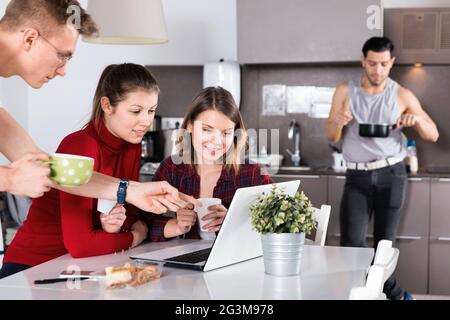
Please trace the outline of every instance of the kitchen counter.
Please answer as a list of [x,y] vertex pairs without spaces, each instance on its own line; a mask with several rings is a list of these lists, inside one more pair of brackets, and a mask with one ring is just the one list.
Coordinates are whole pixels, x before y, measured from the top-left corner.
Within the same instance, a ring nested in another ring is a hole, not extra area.
[[[331,168],[312,168],[306,171],[306,167],[302,167],[298,170],[294,170],[291,166],[288,170],[281,168],[277,171],[271,172],[271,175],[282,176],[294,175],[297,176],[308,175],[306,176],[316,175],[341,176],[345,176],[345,172],[340,172],[336,171]],[[431,178],[450,179],[450,173],[428,173],[425,169],[421,169],[418,173],[408,173],[409,178],[422,178],[426,177]]]

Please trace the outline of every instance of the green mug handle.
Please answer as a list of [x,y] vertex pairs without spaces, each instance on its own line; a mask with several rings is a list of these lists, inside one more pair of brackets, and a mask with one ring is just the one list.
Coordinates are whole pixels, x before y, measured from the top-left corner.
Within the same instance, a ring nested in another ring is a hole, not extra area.
[[57,164],[56,163],[58,162],[55,160],[46,160],[48,161],[43,161],[42,164],[47,165]]

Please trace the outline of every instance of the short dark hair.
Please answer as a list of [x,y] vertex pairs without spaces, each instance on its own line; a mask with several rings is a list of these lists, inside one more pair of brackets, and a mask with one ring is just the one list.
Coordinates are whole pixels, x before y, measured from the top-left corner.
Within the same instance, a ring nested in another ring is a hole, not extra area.
[[98,34],[98,29],[96,24],[88,13],[82,8],[77,0],[11,0],[6,9],[5,15],[1,18],[0,23],[5,26],[7,30],[15,31],[20,28],[27,27],[39,28],[39,30],[45,33],[50,33],[54,26],[58,26],[65,25],[68,21],[72,13],[68,13],[69,6],[77,6],[80,10],[80,25],[78,31],[81,35],[88,36],[94,36]]
[[368,51],[381,52],[387,51],[389,50],[392,57],[392,54],[394,50],[394,45],[392,41],[389,38],[385,37],[373,37],[368,40],[365,43],[362,50],[364,57],[367,57]]

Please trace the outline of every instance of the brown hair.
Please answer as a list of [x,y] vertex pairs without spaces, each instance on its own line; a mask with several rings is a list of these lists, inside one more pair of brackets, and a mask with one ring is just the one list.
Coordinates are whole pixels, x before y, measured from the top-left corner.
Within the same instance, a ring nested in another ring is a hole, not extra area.
[[107,66],[104,70],[100,78],[93,101],[93,109],[90,121],[94,124],[95,128],[98,130],[100,122],[104,120],[104,112],[101,106],[101,97],[107,97],[112,107],[116,107],[120,102],[126,99],[126,95],[139,90],[143,90],[149,92],[155,92],[159,94],[160,91],[158,83],[149,70],[143,66],[131,63],[125,63],[123,64],[115,64]]
[[5,16],[0,20],[0,24],[4,25],[6,29],[15,31],[20,28],[27,27],[39,28],[40,31],[47,34],[51,33],[55,26],[62,26],[69,22],[73,13],[69,9],[70,6],[78,6],[80,15],[80,25],[76,28],[81,35],[90,36],[98,35],[98,30],[97,26],[89,14],[82,8],[77,0],[11,0],[6,9]]
[[225,162],[225,167],[228,171],[233,170],[238,174],[241,161],[241,152],[245,151],[247,144],[247,133],[241,115],[233,97],[229,91],[221,87],[208,87],[201,90],[193,100],[189,106],[180,130],[182,135],[177,138],[177,145],[179,154],[183,159],[185,163],[194,164],[195,158],[195,152],[193,148],[192,141],[186,141],[191,139],[186,139],[187,128],[189,124],[193,124],[197,117],[202,113],[209,110],[217,111],[223,114],[235,123],[235,135],[233,139],[233,145],[227,152]]

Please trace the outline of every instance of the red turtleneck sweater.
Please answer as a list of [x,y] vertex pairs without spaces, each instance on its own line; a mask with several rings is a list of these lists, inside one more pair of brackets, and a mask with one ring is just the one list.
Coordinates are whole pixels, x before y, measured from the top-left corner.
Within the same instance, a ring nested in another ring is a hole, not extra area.
[[[15,236],[4,257],[4,263],[17,263],[34,266],[65,254],[68,252],[75,258],[109,254],[131,247],[133,235],[128,231],[133,223],[138,220],[138,209],[132,205],[126,204],[126,212],[127,218],[123,226],[124,231],[116,234],[107,233],[102,230],[100,219],[100,214],[97,210],[97,199],[76,196],[53,189],[42,197],[33,201],[26,220]],[[112,135],[102,122],[98,133],[91,122],[87,127],[64,138],[56,153],[74,154],[95,158],[94,170],[101,173],[119,178],[138,180],[141,148],[140,144],[134,145]]]

